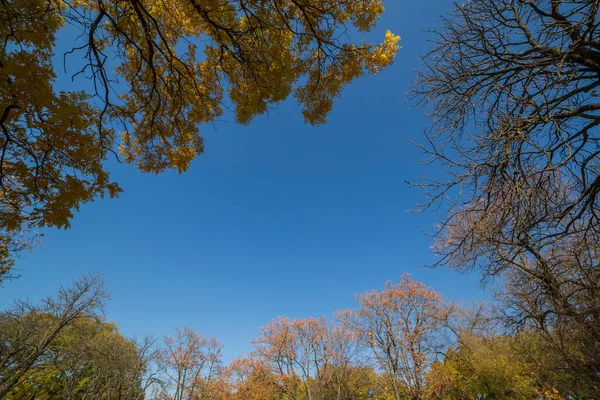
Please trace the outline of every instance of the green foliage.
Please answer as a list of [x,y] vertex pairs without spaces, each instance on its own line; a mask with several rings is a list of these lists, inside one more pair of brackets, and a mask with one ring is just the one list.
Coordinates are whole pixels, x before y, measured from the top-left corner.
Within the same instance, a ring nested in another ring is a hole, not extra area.
[[[114,324],[86,318],[67,328],[49,345],[43,360],[35,365],[27,376],[7,395],[7,400],[46,399],[83,399],[87,398],[100,399],[130,399],[143,398],[143,391],[140,384],[140,374],[143,370],[144,366],[138,355],[136,345],[121,335]],[[51,324],[55,322],[52,316],[44,315],[42,316],[30,316],[26,318],[41,318],[45,320],[42,324]]]
[[456,349],[451,348],[447,350],[444,360],[434,364],[428,373],[428,387],[431,398],[442,399],[477,399],[482,398],[499,399],[560,399],[559,392],[548,382],[543,377],[544,365],[539,362],[533,362],[533,357],[528,357],[524,351],[527,347],[531,348],[532,341],[540,338],[524,335],[517,337],[502,336],[486,337],[480,335],[468,334],[460,338],[460,343]]

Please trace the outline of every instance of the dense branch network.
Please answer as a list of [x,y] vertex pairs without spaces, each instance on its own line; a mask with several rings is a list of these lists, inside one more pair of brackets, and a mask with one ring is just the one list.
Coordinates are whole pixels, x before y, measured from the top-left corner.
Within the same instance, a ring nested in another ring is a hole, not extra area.
[[[496,277],[504,284],[502,292],[506,321],[520,329],[535,327],[550,338],[568,366],[589,379],[597,390],[600,380],[600,347],[598,327],[600,320],[600,271],[598,253],[600,238],[600,104],[598,88],[600,84],[600,18],[598,1],[561,0],[474,0],[455,7],[441,29],[435,33],[434,48],[424,59],[424,64],[413,93],[433,118],[431,127],[427,132],[427,144],[421,146],[431,162],[441,166],[449,178],[445,181],[427,180],[419,184],[429,198],[425,208],[442,204],[442,221],[436,233],[435,251],[441,256],[438,264],[466,271],[479,270],[485,279]],[[567,344],[565,338],[568,330],[581,332],[578,339]]]
[[515,227],[515,235],[537,235],[544,239],[586,230],[597,232],[600,184],[598,158],[600,143],[595,127],[600,123],[600,106],[597,89],[600,84],[600,39],[598,29],[598,1],[520,1],[506,0],[498,2],[478,0],[456,8],[436,36],[434,50],[424,59],[425,65],[415,88],[415,94],[429,110],[434,122],[428,136],[429,146],[422,147],[434,160],[442,163],[452,175],[451,181],[423,183],[433,203],[443,199],[451,188],[460,187],[464,196],[450,207],[450,224],[460,218],[461,210],[468,208],[482,215],[493,212],[505,223]]

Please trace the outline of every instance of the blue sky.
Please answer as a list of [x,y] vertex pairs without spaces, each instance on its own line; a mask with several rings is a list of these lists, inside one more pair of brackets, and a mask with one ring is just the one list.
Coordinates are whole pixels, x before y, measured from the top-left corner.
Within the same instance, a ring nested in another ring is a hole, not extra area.
[[67,231],[46,230],[42,247],[16,261],[22,277],[0,288],[0,307],[16,297],[39,298],[55,291],[57,287],[89,272],[103,274],[112,297],[107,314],[128,335],[171,333],[175,326],[189,326],[208,335],[218,337],[224,344],[226,361],[251,350],[249,341],[257,336],[259,327],[280,314],[292,317],[331,316],[335,310],[354,306],[354,293],[382,287],[386,280],[397,280],[405,271],[441,292],[448,299],[466,302],[486,297],[476,276],[464,276],[448,270],[422,268],[434,259],[430,249],[431,239],[422,232],[430,231],[436,221],[434,213],[414,214],[407,212],[421,198],[418,190],[409,188],[403,181],[434,171],[418,163],[418,149],[405,139],[419,139],[427,122],[416,108],[411,110],[404,95],[415,75],[411,67],[418,67],[418,56],[428,49],[426,29],[434,28],[450,6],[449,1],[432,0],[424,1],[387,1],[387,10],[370,38],[379,41],[387,28],[400,35],[402,47],[393,66],[374,76],[363,77],[346,88],[325,125],[317,128],[305,124],[293,98],[246,127],[235,125],[230,115],[214,126],[202,127],[207,150],[184,175],[170,172],[158,176],[141,174],[133,166],[111,163],[110,171],[125,191],[119,198],[84,205]]

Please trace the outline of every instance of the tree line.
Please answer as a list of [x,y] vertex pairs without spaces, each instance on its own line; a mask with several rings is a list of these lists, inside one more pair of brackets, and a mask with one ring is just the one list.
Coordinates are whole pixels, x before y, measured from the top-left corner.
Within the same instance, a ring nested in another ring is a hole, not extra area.
[[398,283],[387,282],[382,290],[373,290],[356,296],[356,307],[340,311],[330,318],[296,318],[278,317],[260,329],[250,354],[241,356],[226,365],[222,356],[223,345],[219,340],[187,328],[176,329],[173,335],[132,339],[121,334],[117,326],[103,317],[108,296],[100,277],[87,275],[37,304],[17,300],[12,307],[0,314],[0,398],[11,400],[47,399],[250,400],[411,400],[434,399],[592,399],[598,392],[598,380],[585,378],[569,361],[571,357],[583,357],[574,341],[581,333],[573,331],[574,338],[565,338],[565,353],[557,351],[555,343],[533,328],[512,334],[501,327],[502,314],[491,303],[468,308],[447,302],[436,291],[404,274]]

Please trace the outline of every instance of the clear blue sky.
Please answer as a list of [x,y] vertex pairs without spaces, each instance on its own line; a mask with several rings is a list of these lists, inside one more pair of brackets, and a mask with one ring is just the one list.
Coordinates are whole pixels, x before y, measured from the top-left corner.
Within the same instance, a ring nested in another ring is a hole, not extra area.
[[126,191],[118,198],[84,205],[68,231],[46,230],[42,247],[16,261],[22,277],[0,288],[0,307],[16,297],[40,298],[87,272],[103,273],[112,296],[107,315],[127,335],[172,333],[174,327],[186,325],[224,342],[226,361],[252,349],[248,341],[256,337],[259,328],[278,315],[330,317],[335,310],[354,306],[354,293],[382,287],[386,280],[397,280],[405,271],[441,292],[446,298],[466,302],[486,296],[475,276],[467,277],[447,270],[422,268],[433,260],[430,238],[422,232],[431,230],[436,220],[433,213],[415,215],[407,212],[420,197],[419,190],[407,188],[404,179],[414,180],[427,169],[416,162],[420,154],[405,138],[419,139],[427,122],[418,110],[410,109],[404,95],[415,75],[410,68],[418,66],[418,56],[427,50],[425,30],[435,27],[450,5],[447,0],[408,1],[390,0],[384,5],[388,9],[370,38],[381,39],[386,28],[401,36],[402,47],[393,66],[378,75],[361,78],[347,88],[336,103],[326,125],[316,128],[305,124],[293,98],[247,127],[234,125],[232,118],[202,129],[207,149],[186,174],[145,175],[128,165],[111,165],[112,175]]

